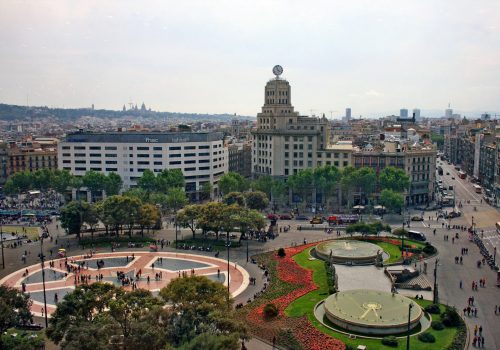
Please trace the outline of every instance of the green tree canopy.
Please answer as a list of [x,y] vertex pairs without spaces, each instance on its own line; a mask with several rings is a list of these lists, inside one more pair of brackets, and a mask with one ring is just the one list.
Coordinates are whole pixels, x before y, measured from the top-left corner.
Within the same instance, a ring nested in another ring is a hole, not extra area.
[[231,172],[223,175],[220,179],[218,183],[219,189],[222,194],[227,194],[231,192],[242,192],[248,189],[249,185],[248,181],[244,177],[237,173]]
[[223,202],[228,205],[237,204],[241,206],[244,206],[245,204],[245,196],[240,192],[228,192],[223,198]]
[[380,172],[379,177],[379,182],[381,189],[390,189],[396,192],[403,192],[409,188],[410,184],[410,180],[408,176],[403,169],[388,166],[390,167],[385,168]]
[[119,194],[123,184],[123,182],[119,174],[118,174],[114,172],[110,172],[106,177],[104,184],[104,191],[105,189],[107,195],[115,195]]
[[267,196],[264,192],[260,191],[255,191],[251,192],[245,192],[244,197],[245,195],[245,201],[248,208],[258,210],[263,210],[268,207],[269,203],[268,197]]
[[106,189],[106,182],[107,176],[102,173],[95,171],[91,170],[86,172],[82,178],[82,182],[83,186],[88,188],[87,189],[91,192],[92,202],[95,195],[96,194]]
[[9,287],[5,285],[0,285],[0,348],[3,348],[1,335],[8,329],[18,325],[31,323],[32,319],[32,316],[30,311],[31,301],[27,295],[22,293],[17,289]]
[[390,189],[385,189],[381,191],[379,201],[383,206],[385,206],[388,211],[395,212],[400,212],[404,204],[404,200],[403,195],[394,191]]

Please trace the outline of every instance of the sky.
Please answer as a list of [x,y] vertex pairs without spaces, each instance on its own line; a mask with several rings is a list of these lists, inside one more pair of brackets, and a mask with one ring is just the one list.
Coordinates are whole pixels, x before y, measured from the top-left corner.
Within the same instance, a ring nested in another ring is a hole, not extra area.
[[292,85],[292,104],[303,115],[324,113],[329,117],[342,117],[346,107],[351,107],[353,116],[378,116],[399,113],[400,108],[444,111],[449,104],[459,113],[500,111],[500,0],[335,0],[325,1],[273,0],[183,1],[41,0],[21,1],[1,0],[0,5],[0,102],[13,104],[45,105],[51,107],[87,107],[119,109],[130,102],[160,111],[207,113],[231,113],[254,116],[262,109],[265,83],[273,77],[272,67],[278,63],[284,68],[283,77]]

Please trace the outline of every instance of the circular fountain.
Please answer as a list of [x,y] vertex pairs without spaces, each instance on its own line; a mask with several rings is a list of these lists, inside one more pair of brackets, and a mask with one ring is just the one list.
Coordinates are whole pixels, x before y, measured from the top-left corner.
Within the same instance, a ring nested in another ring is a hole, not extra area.
[[315,248],[316,253],[320,259],[335,262],[333,263],[358,265],[374,264],[378,258],[380,258],[383,251],[378,245],[366,242],[353,240],[335,240],[333,241],[325,242],[317,245]]
[[359,333],[365,335],[377,335],[400,334],[407,331],[408,323],[408,315],[410,310],[410,330],[418,326],[423,315],[422,308],[412,300],[399,294],[395,294],[379,291],[361,289],[335,293],[326,299],[323,304],[326,318],[336,326],[345,331]]

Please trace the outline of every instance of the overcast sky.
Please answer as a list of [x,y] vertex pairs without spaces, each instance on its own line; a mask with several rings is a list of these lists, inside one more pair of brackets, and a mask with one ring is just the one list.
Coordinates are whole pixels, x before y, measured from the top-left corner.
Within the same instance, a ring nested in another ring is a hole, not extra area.
[[0,102],[18,104],[38,105],[74,107],[89,106],[94,103],[96,108],[120,109],[127,102],[144,103],[153,110],[187,112],[230,113],[255,115],[263,104],[265,83],[272,77],[272,67],[277,63],[284,67],[283,75],[292,84],[292,103],[302,114],[323,113],[341,116],[346,107],[351,107],[355,116],[399,113],[399,108],[444,109],[449,102],[456,111],[500,111],[500,0],[413,0],[247,1],[229,0],[171,1],[49,0],[16,1],[0,0]]

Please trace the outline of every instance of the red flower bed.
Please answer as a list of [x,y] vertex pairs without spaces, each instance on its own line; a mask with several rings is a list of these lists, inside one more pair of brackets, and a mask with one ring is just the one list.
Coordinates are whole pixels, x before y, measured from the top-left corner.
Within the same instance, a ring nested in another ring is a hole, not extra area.
[[[389,243],[394,245],[399,246],[401,245],[401,241],[399,240],[386,237],[364,237],[363,240],[367,240],[384,242]],[[416,246],[415,245],[411,245],[405,244],[405,246],[409,246],[411,248],[416,248]]]
[[296,327],[294,330],[294,334],[296,338],[303,346],[305,348],[309,350],[345,350],[345,344],[341,341],[337,339],[331,337],[321,332],[311,325],[311,324],[307,319],[303,319],[300,326]]

